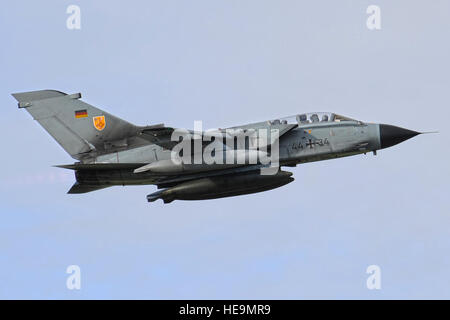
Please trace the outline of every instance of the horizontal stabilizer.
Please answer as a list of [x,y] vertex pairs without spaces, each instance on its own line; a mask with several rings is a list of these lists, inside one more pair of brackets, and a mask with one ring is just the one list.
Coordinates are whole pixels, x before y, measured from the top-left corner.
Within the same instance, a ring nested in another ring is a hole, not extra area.
[[70,194],[77,194],[86,193],[110,187],[110,185],[91,185],[81,184],[77,182],[76,182],[67,193]]

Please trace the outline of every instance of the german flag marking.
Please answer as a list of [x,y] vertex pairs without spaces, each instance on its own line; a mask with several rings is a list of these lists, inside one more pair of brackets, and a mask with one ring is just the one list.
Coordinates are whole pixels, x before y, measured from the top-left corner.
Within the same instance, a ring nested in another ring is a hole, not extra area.
[[85,110],[81,110],[75,111],[75,118],[83,118],[88,117],[88,114],[86,108]]

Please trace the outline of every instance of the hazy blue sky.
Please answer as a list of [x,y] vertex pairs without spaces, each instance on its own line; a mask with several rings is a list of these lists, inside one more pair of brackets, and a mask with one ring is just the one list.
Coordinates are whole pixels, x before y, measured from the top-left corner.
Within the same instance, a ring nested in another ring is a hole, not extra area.
[[[177,1],[14,1],[3,5],[0,14],[0,81],[2,164],[0,175],[0,298],[370,298],[450,298],[449,112],[450,108],[450,1],[350,1]],[[203,120],[205,128],[229,126],[308,111],[332,111],[369,122],[389,123],[420,131],[439,130],[440,134],[419,136],[400,145],[379,152],[377,156],[368,155],[301,165],[292,170],[297,181],[279,189],[254,195],[200,202],[147,203],[145,196],[157,189],[153,186],[115,187],[83,195],[66,195],[74,180],[73,172],[51,167],[73,161],[24,110],[19,110],[10,93],[52,88],[69,93],[82,92],[83,100],[139,125],[164,122],[169,126],[192,127],[194,120]],[[82,286],[80,292],[66,289],[66,267],[73,264],[81,266]],[[373,263],[382,267],[382,290],[366,289],[366,268]],[[371,31],[366,28],[366,9],[371,3],[381,7],[381,31]],[[72,3],[81,6],[81,30],[66,29],[66,7]]]

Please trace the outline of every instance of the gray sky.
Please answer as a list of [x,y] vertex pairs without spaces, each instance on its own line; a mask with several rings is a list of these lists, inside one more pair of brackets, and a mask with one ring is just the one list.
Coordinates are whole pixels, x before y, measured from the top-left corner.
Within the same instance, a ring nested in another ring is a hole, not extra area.
[[[450,1],[204,1],[17,1],[6,4],[0,12],[1,59],[0,64],[2,167],[0,174],[0,298],[388,298],[450,298],[450,250],[449,159]],[[332,111],[368,122],[388,123],[420,131],[439,130],[440,134],[420,136],[374,155],[359,156],[302,165],[292,169],[296,181],[280,189],[253,195],[200,202],[147,203],[145,196],[155,190],[155,186],[115,187],[83,195],[66,195],[74,180],[71,172],[50,166],[73,161],[25,111],[19,109],[9,93],[53,88],[69,93],[82,92],[84,101],[141,126],[163,122],[174,127],[192,127],[194,120],[203,120],[204,128],[223,127],[310,111]],[[80,291],[66,289],[66,267],[73,264],[81,266],[82,286]],[[381,7],[381,30],[371,31],[366,28],[366,8],[373,3]],[[366,289],[366,267],[379,264],[382,276],[382,290]],[[81,7],[81,30],[66,29],[66,9],[71,3]]]

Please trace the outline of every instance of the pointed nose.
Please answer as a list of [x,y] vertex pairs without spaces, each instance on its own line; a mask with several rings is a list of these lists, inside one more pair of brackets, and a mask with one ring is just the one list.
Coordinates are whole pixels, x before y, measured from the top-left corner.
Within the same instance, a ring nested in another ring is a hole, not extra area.
[[399,127],[385,124],[379,124],[380,132],[380,137],[381,149],[385,148],[390,147],[397,144],[409,139],[421,133],[418,132]]

